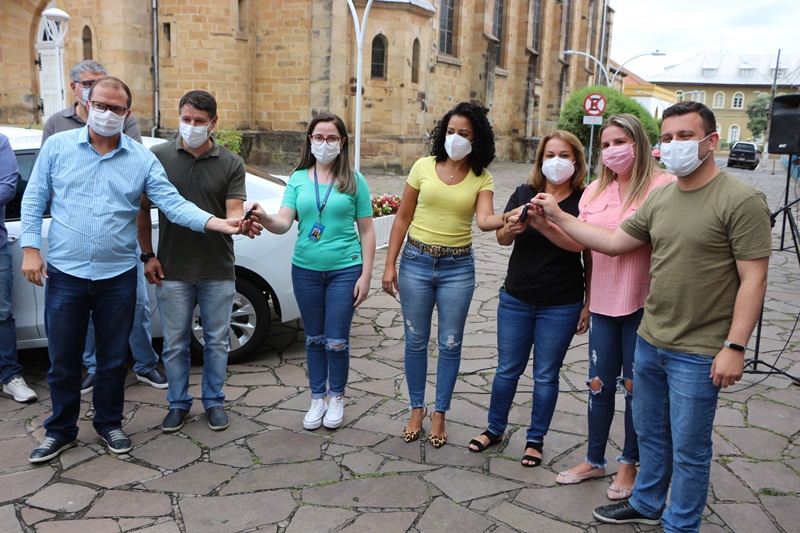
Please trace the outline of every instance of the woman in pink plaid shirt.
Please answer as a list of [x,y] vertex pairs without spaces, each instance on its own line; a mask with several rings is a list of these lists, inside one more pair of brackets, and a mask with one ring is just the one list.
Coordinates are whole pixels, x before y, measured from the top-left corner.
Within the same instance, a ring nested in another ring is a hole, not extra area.
[[[556,482],[563,484],[575,484],[587,479],[605,477],[605,451],[614,414],[616,390],[621,391],[625,398],[625,434],[617,475],[607,491],[608,499],[619,500],[630,497],[637,473],[636,467],[639,457],[637,438],[633,425],[631,402],[633,390],[634,352],[637,331],[650,285],[649,273],[651,246],[647,245],[617,257],[612,257],[593,251],[590,270],[587,274],[587,296],[590,312],[589,361],[588,450],[584,462],[557,475]],[[651,154],[651,145],[640,121],[630,113],[611,116],[600,130],[602,154],[599,178],[588,186],[579,204],[580,220],[609,229],[616,229],[624,219],[632,215],[653,189],[677,179],[656,167]]]

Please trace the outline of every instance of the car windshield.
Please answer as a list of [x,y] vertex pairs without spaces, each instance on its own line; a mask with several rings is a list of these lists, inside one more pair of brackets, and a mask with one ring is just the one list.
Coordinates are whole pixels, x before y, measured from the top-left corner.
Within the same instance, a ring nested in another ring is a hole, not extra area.
[[748,144],[739,143],[734,146],[734,150],[738,150],[748,152],[754,152],[756,151],[754,145]]

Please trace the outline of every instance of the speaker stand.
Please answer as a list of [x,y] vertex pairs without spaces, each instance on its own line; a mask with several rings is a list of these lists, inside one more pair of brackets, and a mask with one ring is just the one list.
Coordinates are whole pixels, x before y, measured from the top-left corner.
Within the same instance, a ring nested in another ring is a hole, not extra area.
[[[784,206],[774,213],[772,221],[774,226],[776,214],[783,212],[783,218],[782,222],[780,246],[779,250],[782,251],[786,250],[785,243],[785,238],[787,221],[787,217],[791,215],[789,207],[797,203],[796,200],[790,204],[789,201],[789,195],[791,182],[792,166],[793,157],[798,154],[788,154],[787,156],[788,160],[787,171]],[[794,250],[798,252],[797,232],[795,226],[794,233]]]
[[[752,374],[778,374],[783,375],[791,379],[795,385],[800,385],[800,378],[793,376],[782,370],[768,363],[759,360],[759,355],[763,318],[764,308],[762,304],[762,309],[757,326],[756,341],[754,349],[754,356],[746,361],[744,367],[744,372]],[[792,213],[792,207],[800,202],[800,197],[790,203],[787,203],[776,211],[770,216],[773,227],[778,216],[782,213],[784,229],[788,220],[794,246],[794,252],[798,261],[798,266],[800,266],[800,246],[797,245],[800,238],[800,233],[796,222]],[[763,365],[769,368],[767,371],[758,369],[759,364]],[[784,250],[783,234],[782,232],[780,252]],[[791,161],[788,168],[791,173]],[[787,183],[787,198],[788,196],[788,181]]]

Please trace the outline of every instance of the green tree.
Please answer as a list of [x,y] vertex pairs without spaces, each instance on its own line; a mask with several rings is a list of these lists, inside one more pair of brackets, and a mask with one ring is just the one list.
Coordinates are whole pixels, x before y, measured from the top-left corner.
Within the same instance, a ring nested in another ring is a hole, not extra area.
[[764,134],[766,130],[769,117],[769,113],[770,95],[766,93],[760,93],[758,96],[747,104],[746,112],[748,117],[747,127],[754,138],[758,138]]
[[[583,105],[584,101],[589,94],[594,93],[603,94],[607,103],[602,117],[608,117],[615,114],[628,113],[637,117],[642,123],[651,143],[657,143],[660,136],[660,128],[658,122],[651,116],[650,112],[638,102],[614,89],[603,86],[591,86],[575,91],[565,103],[563,107],[557,124],[558,128],[575,134],[588,152],[591,127],[583,124],[583,118],[586,114]],[[599,148],[599,127],[594,128],[595,135],[592,158],[593,168]]]

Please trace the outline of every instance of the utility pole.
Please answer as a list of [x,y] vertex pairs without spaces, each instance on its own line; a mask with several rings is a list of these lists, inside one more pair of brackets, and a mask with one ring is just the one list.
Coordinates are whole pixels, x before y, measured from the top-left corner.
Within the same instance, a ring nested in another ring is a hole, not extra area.
[[776,95],[777,87],[777,80],[780,63],[781,49],[779,49],[777,56],[775,69],[771,91],[771,96],[768,111],[768,120],[765,133],[765,144],[764,142],[765,152],[769,153],[769,143],[770,127],[772,119],[773,107],[773,102]]

